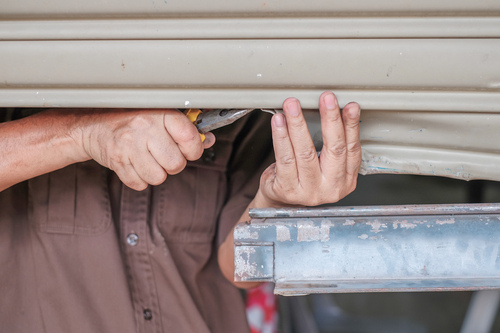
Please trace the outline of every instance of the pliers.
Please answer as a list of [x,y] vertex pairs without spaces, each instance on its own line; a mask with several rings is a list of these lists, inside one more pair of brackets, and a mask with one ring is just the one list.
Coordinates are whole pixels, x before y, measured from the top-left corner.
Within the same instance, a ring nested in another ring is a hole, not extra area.
[[[218,109],[204,112],[199,109],[189,109],[183,112],[188,118],[197,128],[200,134],[202,140],[203,142],[205,138],[204,134],[218,128],[231,124],[237,120],[257,109]],[[275,111],[264,109],[259,109],[265,112],[275,113]]]
[[206,140],[204,134],[213,130],[230,124],[241,118],[254,110],[255,109],[218,109],[204,112],[199,109],[189,109],[183,112],[188,118],[197,128],[200,134],[202,141]]

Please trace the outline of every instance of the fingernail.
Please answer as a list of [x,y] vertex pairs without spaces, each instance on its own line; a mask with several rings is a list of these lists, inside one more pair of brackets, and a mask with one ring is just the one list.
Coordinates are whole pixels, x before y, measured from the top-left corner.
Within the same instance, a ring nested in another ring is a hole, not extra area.
[[299,115],[301,110],[300,104],[298,100],[294,99],[293,99],[286,104],[288,111],[287,113],[291,116],[295,117]]
[[332,93],[329,93],[325,95],[324,99],[325,105],[327,109],[335,109],[337,105],[337,103],[336,99]]
[[358,107],[351,107],[350,109],[349,107],[348,114],[349,118],[354,119],[358,117],[359,117],[360,113],[360,108]]
[[203,142],[204,147],[208,147],[212,145],[216,141],[215,135],[214,137],[213,133],[210,132],[205,134],[205,140]]
[[273,116],[274,122],[277,127],[283,127],[285,124],[285,122],[283,114],[279,113],[278,113]]

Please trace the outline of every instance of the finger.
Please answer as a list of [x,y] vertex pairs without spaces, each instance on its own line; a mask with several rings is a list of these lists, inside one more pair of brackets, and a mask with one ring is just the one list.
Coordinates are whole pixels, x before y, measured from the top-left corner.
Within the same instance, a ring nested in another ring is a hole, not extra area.
[[203,149],[206,149],[211,147],[215,144],[216,138],[214,134],[210,132],[206,133],[205,134],[205,139],[203,142]]
[[[276,173],[276,163],[273,163],[262,172],[260,179],[260,189],[261,193],[265,193],[264,197],[266,202],[273,201],[279,201],[277,202],[284,201],[279,196],[279,191],[276,191],[276,187],[275,182],[277,178]],[[268,205],[267,203],[260,207],[267,207]]]
[[147,143],[147,149],[151,156],[155,160],[150,160],[146,163],[156,163],[168,174],[176,174],[182,171],[185,167],[187,163],[186,158],[178,145],[166,131],[157,131],[151,133],[150,138]]
[[271,124],[273,143],[276,161],[276,181],[283,190],[288,191],[297,188],[298,184],[298,173],[294,151],[290,140],[285,117],[283,114],[278,113],[272,116]]
[[130,161],[134,169],[138,175],[142,180],[148,184],[154,185],[158,185],[164,182],[167,177],[167,172],[157,161],[152,155],[149,150],[140,150],[143,152],[141,154],[137,154],[132,156]]
[[346,141],[347,155],[347,164],[346,171],[349,176],[356,178],[358,173],[361,161],[361,150],[359,126],[360,122],[360,106],[356,103],[350,103],[344,107],[343,112],[343,118]]
[[128,163],[124,163],[118,167],[113,169],[122,182],[127,186],[137,191],[141,191],[147,188],[148,185],[137,173],[130,162],[126,162]]
[[164,121],[164,125],[166,130],[175,143],[178,145],[180,151],[187,160],[193,161],[199,159],[203,152],[203,144],[198,131],[196,128],[182,112],[165,112]]
[[332,92],[325,92],[320,96],[319,107],[321,118],[321,127],[323,139],[323,147],[321,151],[320,159],[321,171],[326,179],[331,180],[345,176],[347,165],[347,152],[344,126],[337,99]]
[[321,179],[321,171],[319,166],[317,153],[315,148],[304,117],[302,111],[299,101],[294,98],[288,98],[283,104],[283,109],[286,117],[286,121],[288,132],[295,156],[299,179],[299,183],[303,186],[307,185],[309,186],[313,185]]

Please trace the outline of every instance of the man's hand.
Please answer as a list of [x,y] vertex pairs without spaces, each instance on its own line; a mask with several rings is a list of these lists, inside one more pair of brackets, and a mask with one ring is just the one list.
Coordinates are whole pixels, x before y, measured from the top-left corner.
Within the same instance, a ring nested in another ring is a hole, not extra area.
[[310,135],[298,99],[290,98],[284,101],[283,106],[284,114],[277,114],[273,116],[272,122],[273,140],[276,158],[276,163],[271,166],[262,174],[259,191],[255,199],[255,207],[278,207],[286,205],[294,205],[315,206],[321,204],[336,202],[355,190],[361,159],[361,148],[359,134],[360,106],[356,103],[348,103],[341,114],[335,95],[330,92],[326,92],[321,95],[319,102],[323,140],[323,147],[319,157],[316,151]]
[[144,190],[149,184],[158,185],[165,181],[167,175],[177,174],[185,168],[187,161],[193,161],[200,158],[204,149],[213,145],[215,141],[214,135],[208,132],[203,143],[196,128],[183,113],[175,110],[91,110],[82,114],[72,135],[82,149],[81,153],[83,157],[92,158],[102,165],[114,171],[126,185],[136,190]]
[[[360,106],[356,103],[350,103],[346,105],[341,113],[335,96],[330,92],[325,92],[320,96],[319,103],[323,141],[323,147],[319,157],[316,151],[298,100],[294,98],[287,99],[283,104],[284,115],[279,113],[274,115],[272,121],[273,140],[276,162],[264,171],[261,177],[259,190],[248,208],[280,207],[293,205],[308,206],[315,206],[320,204],[337,202],[354,190],[361,161],[361,150],[359,134]],[[237,286],[243,288],[251,288],[257,286],[258,282],[234,283],[234,234],[230,232],[220,247],[218,254],[219,265],[225,277]],[[249,221],[248,209],[241,217],[238,223]]]

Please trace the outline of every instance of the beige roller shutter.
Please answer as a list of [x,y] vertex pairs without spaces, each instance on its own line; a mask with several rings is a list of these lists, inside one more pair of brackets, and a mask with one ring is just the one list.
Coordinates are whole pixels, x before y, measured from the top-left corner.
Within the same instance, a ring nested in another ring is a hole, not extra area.
[[[500,49],[500,0],[458,0],[386,1],[380,0],[334,1],[255,1],[107,0],[0,0],[0,107],[123,107],[278,108],[286,97],[297,96],[306,108],[316,109],[318,95],[325,90],[334,90],[342,106],[353,99],[362,105],[363,173],[399,173],[432,174],[467,179],[479,178],[500,180],[500,147]],[[321,137],[316,131],[317,117],[312,112],[310,122],[314,137]]]

